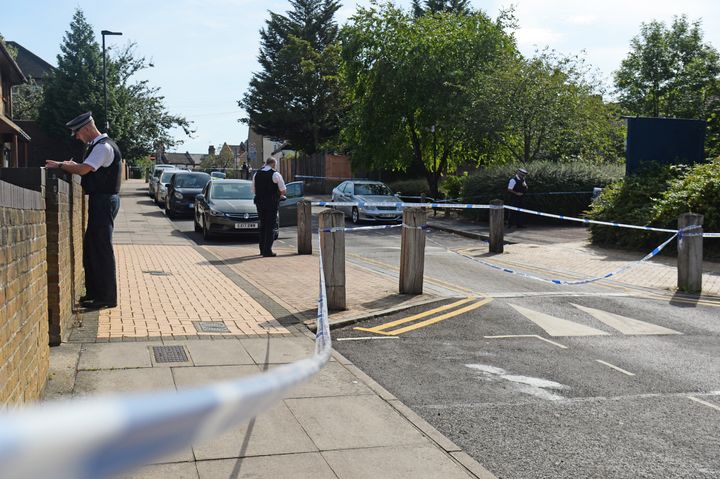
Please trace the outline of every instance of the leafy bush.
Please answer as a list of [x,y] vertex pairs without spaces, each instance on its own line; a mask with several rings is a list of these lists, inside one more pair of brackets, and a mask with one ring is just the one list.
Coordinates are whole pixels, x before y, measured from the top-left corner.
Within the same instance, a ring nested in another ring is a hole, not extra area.
[[[567,163],[534,162],[525,168],[530,172],[526,179],[529,189],[524,202],[524,208],[571,216],[579,216],[590,204],[593,187],[604,187],[622,177],[624,167],[617,164],[598,164],[594,162],[575,161]],[[494,199],[508,200],[506,191],[509,179],[515,174],[518,165],[500,165],[478,171],[467,178],[463,183],[461,191],[462,202],[475,203],[486,203]],[[486,220],[488,211],[474,210],[478,219]]]
[[460,197],[464,184],[468,177],[467,171],[464,175],[460,176],[451,176],[444,178],[440,186],[440,190],[446,198],[454,199]]
[[400,192],[402,196],[414,196],[429,195],[429,187],[425,178],[418,178],[416,179],[410,179],[395,181],[387,184],[395,192]]
[[[662,166],[654,165],[645,169],[638,174],[616,182],[604,189],[602,195],[594,201],[588,215],[592,219],[663,228],[676,229],[678,216],[683,213],[690,212],[704,215],[703,227],[705,231],[718,231],[720,227],[720,159],[711,163],[699,164],[692,167],[684,166]],[[668,237],[667,233],[658,233],[598,226],[592,226],[591,231],[591,239],[593,243],[637,249],[650,249]],[[707,257],[720,257],[720,245],[713,239],[704,242],[704,250]],[[672,252],[676,244],[671,244],[667,250]]]

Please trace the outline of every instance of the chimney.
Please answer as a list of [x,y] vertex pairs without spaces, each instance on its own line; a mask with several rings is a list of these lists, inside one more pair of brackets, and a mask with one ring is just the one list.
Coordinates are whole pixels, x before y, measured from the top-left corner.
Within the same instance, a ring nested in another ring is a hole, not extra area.
[[214,145],[210,145],[208,148],[208,154],[214,156],[215,154],[215,149]]

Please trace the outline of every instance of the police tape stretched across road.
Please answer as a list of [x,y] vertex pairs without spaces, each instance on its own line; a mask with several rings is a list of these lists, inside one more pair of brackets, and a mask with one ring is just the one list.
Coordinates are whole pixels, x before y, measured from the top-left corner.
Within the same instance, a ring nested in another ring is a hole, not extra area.
[[140,394],[49,403],[0,414],[0,476],[4,479],[97,479],[117,474],[145,464],[154,459],[212,437],[267,410],[282,399],[288,390],[317,373],[329,360],[331,349],[324,276],[321,255],[319,270],[320,295],[318,301],[317,328],[314,355],[310,358],[275,368],[266,373],[198,388],[171,392]]
[[[539,216],[569,221],[578,222],[585,224],[593,224],[614,227],[645,230],[647,231],[673,233],[677,233],[681,230],[627,224],[615,222],[602,221],[548,213],[506,205],[499,206],[486,204],[439,203],[416,203],[394,202],[334,202],[311,202],[312,206],[322,206],[327,207],[342,206],[373,207],[382,207],[407,208],[411,207],[439,209],[491,209],[502,208]],[[715,238],[720,237],[720,233],[702,233],[703,238]]]

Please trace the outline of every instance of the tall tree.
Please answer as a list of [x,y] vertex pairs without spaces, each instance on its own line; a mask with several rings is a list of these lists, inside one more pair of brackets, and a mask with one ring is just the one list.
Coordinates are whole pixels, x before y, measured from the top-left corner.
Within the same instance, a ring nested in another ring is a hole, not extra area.
[[437,195],[439,179],[445,174],[454,170],[458,164],[476,157],[468,133],[466,119],[469,102],[467,86],[476,75],[490,69],[497,59],[514,52],[514,43],[497,22],[492,21],[482,12],[465,15],[446,13],[414,17],[391,4],[385,4],[365,9],[360,9],[343,32],[344,79],[347,85],[347,103],[350,107],[342,137],[351,150],[353,164],[370,169],[389,169],[402,171],[418,168],[424,173],[433,195]]
[[717,95],[720,58],[717,51],[711,45],[704,43],[700,20],[690,24],[686,16],[676,17],[669,29],[663,22],[653,21],[641,25],[640,34],[631,40],[631,50],[615,74],[615,84],[621,105],[630,113],[640,115],[708,119],[713,98]]
[[422,0],[413,0],[412,5],[412,10],[415,17],[419,17],[426,14],[430,14],[442,12],[448,12],[466,15],[472,13],[472,8],[469,0]]
[[336,0],[291,0],[292,9],[284,15],[271,12],[265,28],[260,31],[261,47],[258,59],[262,69],[253,75],[248,90],[238,104],[245,109],[249,116],[242,120],[260,134],[274,138],[289,141],[293,148],[310,153],[317,151],[323,143],[337,135],[341,110],[338,71],[340,60],[340,50],[337,43],[338,29],[334,16],[341,4]]
[[[95,38],[92,27],[86,20],[82,11],[78,9],[73,15],[73,19],[60,47],[61,51],[57,58],[58,68],[46,79],[43,101],[39,109],[39,121],[47,132],[71,148],[76,146],[64,127],[65,122],[82,112],[91,110],[97,124],[102,129],[106,120],[103,101],[102,51]],[[182,117],[169,114],[163,104],[164,98],[158,94],[158,88],[151,87],[147,81],[134,81],[132,76],[147,66],[146,60],[133,55],[134,46],[130,45],[107,60],[107,85],[109,108],[112,113],[110,133],[128,159],[140,158],[153,151],[156,143],[160,142],[167,146],[172,146],[176,143],[169,134],[170,129],[177,127],[183,128],[187,134],[191,133],[189,123]]]
[[469,127],[478,141],[496,146],[490,150],[499,157],[526,164],[537,159],[556,160],[579,158],[602,160],[617,160],[623,137],[622,124],[613,108],[603,103],[600,82],[592,76],[580,58],[559,56],[552,52],[544,51],[529,59],[517,55],[500,64],[494,71],[476,78],[472,85],[472,106],[469,117]]

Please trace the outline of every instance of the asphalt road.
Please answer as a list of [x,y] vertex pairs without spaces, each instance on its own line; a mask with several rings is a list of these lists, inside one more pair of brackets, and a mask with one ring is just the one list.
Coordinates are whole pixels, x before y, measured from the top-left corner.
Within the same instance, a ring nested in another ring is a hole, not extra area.
[[[446,233],[430,231],[426,251],[426,288],[446,297],[442,302],[333,331],[334,347],[500,478],[720,478],[720,309],[716,305],[687,303],[650,297],[642,292],[598,284],[579,286],[557,286],[499,272],[458,255],[455,251],[478,246],[478,242]],[[347,261],[396,276],[400,250],[399,229],[346,234]],[[202,237],[192,231],[192,220],[175,221],[175,225],[201,245]],[[295,244],[294,228],[282,228],[279,243],[293,248]],[[250,239],[216,240],[213,244],[254,241]]]

